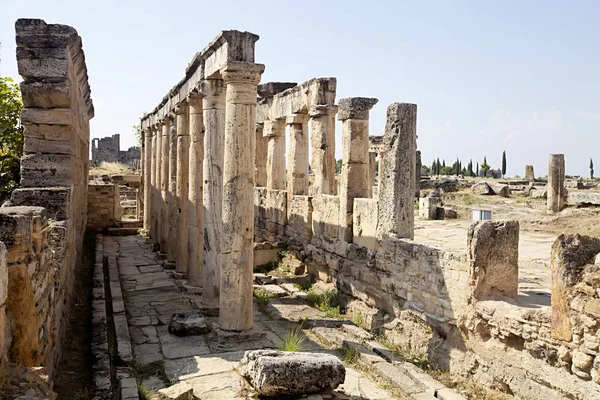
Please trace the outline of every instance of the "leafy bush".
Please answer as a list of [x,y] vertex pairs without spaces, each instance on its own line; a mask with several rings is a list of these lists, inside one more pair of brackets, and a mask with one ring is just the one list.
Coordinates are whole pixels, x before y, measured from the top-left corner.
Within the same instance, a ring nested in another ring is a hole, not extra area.
[[19,87],[11,78],[0,78],[0,197],[5,196],[18,186],[20,178],[20,164],[19,159],[23,153],[23,145],[24,141],[23,130],[20,119],[22,107],[22,102]]

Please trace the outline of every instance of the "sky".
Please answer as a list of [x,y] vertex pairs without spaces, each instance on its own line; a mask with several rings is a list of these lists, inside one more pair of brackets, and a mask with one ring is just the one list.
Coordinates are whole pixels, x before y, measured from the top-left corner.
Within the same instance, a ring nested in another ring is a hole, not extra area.
[[[589,175],[589,158],[595,159],[600,174],[600,27],[596,20],[600,12],[599,1],[373,1],[239,1],[75,0],[32,0],[13,2],[0,13],[1,74],[19,80],[15,56],[14,23],[18,18],[41,18],[47,22],[72,25],[82,37],[95,111],[91,126],[91,137],[104,137],[120,132],[122,150],[135,144],[132,127],[143,113],[151,111],[182,77],[195,52],[202,50],[222,29],[248,30],[261,36],[256,45],[256,61],[267,66],[261,82],[278,81],[304,82],[314,77],[337,77],[337,99],[358,96],[379,98],[379,102],[370,113],[370,134],[383,134],[387,106],[395,101],[418,104],[417,134],[423,162],[429,166],[434,158],[445,159],[448,165],[457,159],[482,163],[484,155],[492,167],[499,168],[503,150],[507,155],[507,176],[524,175],[525,164],[534,164],[536,176],[546,176],[549,153],[565,153],[567,175]],[[336,158],[341,158],[340,128],[338,124]]]

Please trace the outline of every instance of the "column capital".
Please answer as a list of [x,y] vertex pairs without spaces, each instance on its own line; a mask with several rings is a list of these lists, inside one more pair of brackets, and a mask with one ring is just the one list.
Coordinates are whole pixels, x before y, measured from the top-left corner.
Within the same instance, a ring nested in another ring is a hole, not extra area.
[[151,137],[153,134],[153,130],[151,126],[147,127],[143,130],[145,138],[146,137]]
[[247,83],[257,85],[260,81],[261,76],[265,68],[265,64],[260,64],[244,62],[228,62],[221,70],[221,74],[225,82],[228,83],[232,82]]
[[336,105],[314,105],[312,106],[311,106],[308,113],[309,117],[314,118],[314,117],[331,116],[335,115],[338,111],[338,106]]
[[175,110],[175,114],[177,115],[180,115],[185,114],[188,103],[187,98],[176,104]]
[[286,117],[285,121],[287,125],[298,124],[303,124],[308,122],[310,118],[307,114],[291,114],[293,115],[286,116]]
[[339,99],[339,105],[338,120],[343,121],[349,119],[358,119],[367,120],[369,117],[369,112],[374,105],[378,103],[378,99],[374,98],[354,97]]
[[201,81],[198,94],[202,97],[203,109],[225,109],[226,87],[223,79],[206,79]]
[[285,135],[285,120],[281,119],[279,119],[272,121],[270,120],[264,121],[263,137],[276,137]]

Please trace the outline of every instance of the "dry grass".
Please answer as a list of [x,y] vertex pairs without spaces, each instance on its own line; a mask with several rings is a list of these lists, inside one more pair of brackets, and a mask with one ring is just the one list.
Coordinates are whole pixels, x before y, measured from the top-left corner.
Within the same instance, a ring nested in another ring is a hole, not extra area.
[[114,175],[118,175],[135,174],[135,172],[126,165],[118,162],[101,162],[100,165],[90,168],[89,175],[107,175],[111,176]]

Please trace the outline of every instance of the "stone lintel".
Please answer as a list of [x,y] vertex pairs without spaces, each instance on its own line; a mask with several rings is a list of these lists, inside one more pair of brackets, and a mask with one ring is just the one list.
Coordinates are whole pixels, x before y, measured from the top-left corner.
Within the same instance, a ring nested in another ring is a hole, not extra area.
[[258,96],[264,99],[273,97],[275,95],[293,87],[297,86],[297,83],[293,82],[269,82],[267,83],[258,85],[257,90]]
[[276,137],[285,135],[285,127],[284,120],[281,119],[273,121],[264,121],[263,126],[263,137]]
[[349,119],[361,119],[365,120],[369,118],[369,112],[374,105],[378,103],[378,99],[374,98],[354,97],[341,99],[340,98],[338,106],[339,108],[338,115],[338,120],[343,121]]
[[225,64],[232,62],[254,63],[255,57],[255,42],[260,38],[256,34],[234,30],[221,31],[217,37],[202,51],[201,56],[204,61],[204,65],[205,77],[210,77],[220,72]]
[[318,117],[335,115],[338,111],[338,106],[336,105],[315,105],[311,107],[310,108],[308,114],[311,118]]
[[303,124],[308,122],[310,118],[307,114],[294,114],[286,117],[285,122],[287,125],[298,124]]

